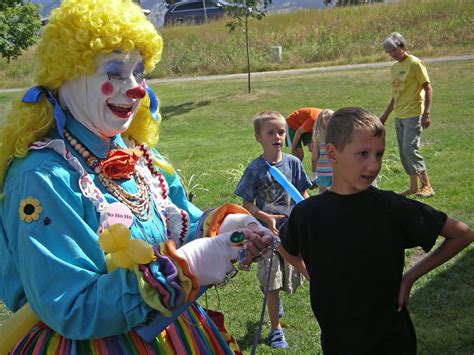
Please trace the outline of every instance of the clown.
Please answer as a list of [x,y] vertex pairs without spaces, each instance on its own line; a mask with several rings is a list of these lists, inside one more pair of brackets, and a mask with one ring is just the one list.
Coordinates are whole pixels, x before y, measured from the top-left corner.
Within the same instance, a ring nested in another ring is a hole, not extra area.
[[151,71],[160,58],[163,41],[138,6],[127,0],[64,0],[59,8],[54,10],[37,46],[36,86],[28,90],[14,107],[1,128],[0,181],[2,196],[0,203],[0,297],[10,310],[31,309],[39,320],[10,351],[14,353],[52,351],[56,353],[185,353],[238,353],[235,343],[230,347],[216,326],[195,300],[210,285],[222,282],[236,271],[230,261],[240,258],[244,265],[272,244],[272,237],[244,210],[231,204],[203,213],[188,201],[179,179],[172,169],[155,150],[150,150],[157,142],[159,116],[157,99],[144,80],[144,73]]

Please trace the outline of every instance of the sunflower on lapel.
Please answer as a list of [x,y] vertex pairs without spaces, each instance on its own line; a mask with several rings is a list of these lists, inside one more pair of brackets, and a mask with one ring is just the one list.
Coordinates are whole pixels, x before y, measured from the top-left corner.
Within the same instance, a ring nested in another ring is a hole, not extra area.
[[39,200],[35,199],[29,195],[26,199],[20,201],[19,213],[20,219],[28,223],[30,223],[39,219],[39,217],[43,210],[40,204]]

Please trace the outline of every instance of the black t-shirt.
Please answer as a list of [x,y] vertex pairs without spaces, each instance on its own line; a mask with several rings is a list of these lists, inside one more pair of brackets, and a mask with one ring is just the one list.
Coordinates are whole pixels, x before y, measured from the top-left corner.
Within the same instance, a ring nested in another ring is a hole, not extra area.
[[403,272],[405,249],[420,246],[426,251],[430,250],[448,218],[445,214],[417,201],[406,198],[393,192],[384,191],[371,187],[367,190],[353,195],[340,195],[330,191],[306,199],[295,207],[287,222],[280,232],[283,247],[292,255],[301,255],[306,265],[311,278],[310,285],[311,306],[321,328],[325,344],[324,351],[334,353],[370,353],[387,334],[394,333],[396,328],[409,326],[410,320],[406,310],[397,313],[399,289]]

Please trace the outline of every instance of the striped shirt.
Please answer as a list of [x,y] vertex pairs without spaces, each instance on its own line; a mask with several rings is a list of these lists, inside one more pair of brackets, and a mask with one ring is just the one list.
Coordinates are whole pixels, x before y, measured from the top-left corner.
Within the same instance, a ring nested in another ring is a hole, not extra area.
[[329,164],[326,153],[326,143],[321,141],[319,145],[319,159],[318,159],[316,171],[318,176],[331,176],[332,178],[332,169],[330,165]]

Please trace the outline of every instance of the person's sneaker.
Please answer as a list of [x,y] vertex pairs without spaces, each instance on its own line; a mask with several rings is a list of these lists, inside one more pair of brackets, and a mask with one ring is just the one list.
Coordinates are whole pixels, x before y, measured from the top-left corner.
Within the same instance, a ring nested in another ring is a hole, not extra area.
[[407,197],[418,193],[421,190],[415,191],[409,189],[400,193],[399,194],[403,196],[407,196]]
[[279,328],[274,330],[270,332],[268,340],[271,347],[272,348],[276,349],[281,348],[288,348],[289,346],[285,338],[283,329]]
[[426,185],[422,187],[415,195],[417,197],[425,198],[430,197],[435,195],[435,193],[432,187],[428,185]]
[[279,318],[282,318],[284,314],[284,311],[283,306],[281,300],[279,302]]

